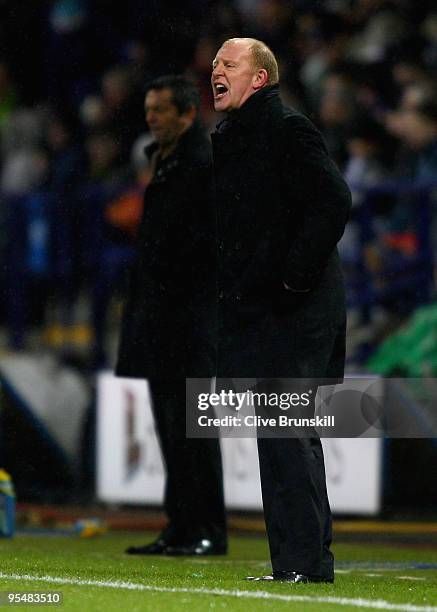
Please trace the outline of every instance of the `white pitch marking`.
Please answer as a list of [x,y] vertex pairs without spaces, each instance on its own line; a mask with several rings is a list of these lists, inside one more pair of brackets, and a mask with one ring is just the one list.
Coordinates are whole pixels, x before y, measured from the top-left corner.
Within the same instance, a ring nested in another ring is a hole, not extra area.
[[384,577],[383,574],[373,573],[365,573],[364,576],[369,577]]
[[427,579],[423,577],[407,576],[397,576],[396,579],[403,580],[423,581],[424,581]]
[[383,600],[369,600],[360,598],[356,599],[326,596],[287,595],[258,590],[249,591],[199,588],[169,587],[162,587],[137,583],[118,581],[103,581],[75,579],[53,576],[36,576],[24,574],[23,575],[0,573],[0,579],[39,582],[77,586],[87,586],[116,589],[124,589],[134,591],[141,591],[169,593],[177,593],[209,595],[253,599],[274,600],[288,602],[307,602],[328,604],[402,612],[437,612],[437,607],[431,606],[424,606],[405,603],[394,603]]

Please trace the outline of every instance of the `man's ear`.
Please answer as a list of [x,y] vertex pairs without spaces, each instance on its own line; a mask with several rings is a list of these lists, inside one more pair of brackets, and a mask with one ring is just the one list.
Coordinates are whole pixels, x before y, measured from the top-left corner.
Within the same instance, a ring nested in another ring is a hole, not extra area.
[[253,83],[253,89],[258,90],[266,85],[268,81],[268,75],[267,71],[263,68],[259,68],[254,76]]
[[195,107],[191,106],[188,110],[183,113],[183,117],[185,124],[189,127],[193,124],[195,120],[197,115],[197,111]]

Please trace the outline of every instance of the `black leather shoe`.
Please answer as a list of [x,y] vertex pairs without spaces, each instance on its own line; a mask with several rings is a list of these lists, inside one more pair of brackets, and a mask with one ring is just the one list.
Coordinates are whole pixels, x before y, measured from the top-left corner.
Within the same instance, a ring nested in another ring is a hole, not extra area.
[[169,544],[167,540],[162,538],[158,538],[158,539],[150,543],[143,546],[133,546],[129,547],[124,551],[128,554],[133,555],[153,555],[166,554],[166,551]]
[[245,580],[252,581],[277,581],[295,583],[333,583],[335,579],[331,578],[326,578],[319,576],[314,576],[302,574],[297,572],[289,571],[278,571],[271,574],[259,577],[248,576]]
[[216,543],[209,539],[203,538],[188,544],[168,546],[165,552],[166,555],[175,556],[195,556],[218,555],[222,555],[226,554],[227,550],[226,544],[220,543]]

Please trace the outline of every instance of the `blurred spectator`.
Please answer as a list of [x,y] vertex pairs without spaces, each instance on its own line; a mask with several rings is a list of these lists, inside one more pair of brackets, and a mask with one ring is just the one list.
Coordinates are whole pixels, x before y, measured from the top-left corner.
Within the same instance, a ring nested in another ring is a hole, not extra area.
[[[367,245],[366,262],[369,269],[375,272],[382,271],[387,262],[402,261],[406,275],[411,274],[409,268],[416,258],[433,258],[435,268],[437,263],[437,240],[435,239],[437,226],[437,211],[431,202],[430,211],[425,208],[424,197],[407,191],[404,196],[401,192],[398,197],[385,202],[385,206],[376,208],[375,226],[376,230],[374,243]],[[395,169],[395,174],[399,181],[412,181],[423,186],[431,186],[436,184],[437,172],[437,106],[435,101],[420,102],[414,107],[397,111],[395,129],[404,146]],[[403,291],[398,294],[396,301],[386,302],[386,306],[395,311],[407,311],[414,306],[416,297],[406,282]],[[381,287],[387,284],[389,276],[380,280]],[[423,295],[427,293],[424,286]]]
[[425,101],[419,102],[415,108],[403,111],[403,120],[402,135],[404,140],[414,152],[415,154],[411,169],[411,174],[412,178],[423,181],[437,181],[437,99],[431,101]]
[[8,116],[3,125],[1,132],[1,153],[3,158],[15,150],[33,147],[37,147],[41,142],[43,138],[43,127],[45,112],[42,108],[36,107],[31,108],[21,106]]
[[413,110],[423,103],[432,102],[433,100],[437,100],[437,85],[435,81],[429,79],[408,85],[404,88],[401,99],[400,107],[405,110]]
[[351,129],[347,139],[348,159],[344,172],[344,176],[352,190],[353,200],[353,206],[360,205],[361,199],[359,188],[366,188],[383,181],[388,175],[388,171],[383,162],[384,156],[383,154],[384,146],[387,146],[387,135],[381,125],[371,118],[365,116],[358,119],[354,124]]
[[115,184],[119,182],[125,174],[126,171],[120,163],[120,146],[115,134],[102,130],[90,133],[87,137],[85,143],[88,160],[88,176],[84,178],[89,182],[107,184]]
[[135,140],[142,131],[144,123],[143,96],[136,96],[130,76],[129,71],[123,67],[117,67],[110,70],[104,74],[102,81],[102,97],[104,108],[104,126],[106,130],[112,132],[116,139],[121,162],[128,162],[131,148]]
[[143,199],[144,191],[151,179],[152,171],[147,157],[145,154],[145,149],[152,141],[151,135],[144,135],[138,138],[132,149],[131,160],[131,165],[135,172],[136,181],[111,202],[107,206],[105,212],[105,219],[109,228],[112,232],[113,240],[132,244],[136,236],[139,226],[143,210]]
[[120,37],[107,18],[102,14],[93,11],[93,3],[86,0],[54,0],[48,15],[49,30],[46,45],[45,61],[48,78],[48,94],[53,104],[73,109],[79,104],[84,97],[96,90],[102,71],[116,62],[119,56],[121,43]]
[[409,30],[409,25],[402,11],[401,3],[395,1],[379,0],[360,0],[356,3],[355,14],[355,20],[361,23],[361,27],[350,42],[348,53],[350,58],[363,63],[374,63],[385,59],[390,49],[406,38]]
[[0,180],[0,189],[3,194],[9,196],[15,196],[27,194],[43,180],[47,167],[47,159],[42,149],[42,127],[43,117],[37,110],[21,108],[9,114],[3,125],[2,136],[2,164]]
[[124,48],[124,54],[125,66],[128,73],[132,91],[132,95],[136,101],[134,111],[137,114],[138,113],[137,104],[142,102],[145,84],[153,78],[153,63],[148,44],[141,40],[130,40]]
[[435,181],[437,176],[436,153],[436,111],[437,105],[436,98],[425,95],[423,90],[410,89],[405,92],[402,106],[395,112],[387,114],[386,124],[391,133],[395,135],[401,142],[403,146],[397,150],[396,174],[399,178],[426,181]]
[[382,126],[374,120],[367,116],[362,116],[353,124],[347,138],[348,159],[344,171],[344,176],[351,190],[352,196],[352,211],[350,220],[345,229],[344,234],[338,245],[341,256],[348,262],[356,262],[359,257],[361,242],[360,227],[357,221],[357,210],[365,201],[365,192],[372,186],[387,179],[389,172],[384,162],[384,149],[388,143],[387,135]]
[[289,3],[282,0],[258,0],[256,10],[247,10],[246,15],[246,22],[243,29],[244,35],[259,39],[265,42],[273,51],[279,55],[289,52],[290,42],[290,38],[293,32],[292,8]]
[[108,313],[111,307],[111,299],[119,288],[121,293],[127,288],[122,285],[126,278],[126,273],[133,259],[135,240],[142,216],[143,210],[144,191],[152,177],[152,170],[144,148],[152,142],[150,134],[139,137],[132,150],[131,163],[135,173],[134,179],[125,183],[116,191],[113,199],[109,198],[104,207],[100,255],[97,261],[92,289],[91,323],[93,331],[93,345],[90,365],[95,369],[108,366],[108,353],[106,342],[108,320]]
[[9,154],[3,164],[1,175],[0,184],[2,192],[5,196],[17,196],[29,193],[40,184],[47,170],[48,160],[41,148],[27,148],[25,149],[19,149]]
[[401,90],[408,86],[423,82],[429,79],[429,73],[425,66],[417,59],[412,59],[407,57],[406,59],[398,59],[393,65],[392,71],[394,83],[399,86]]
[[347,136],[354,121],[357,109],[355,100],[354,91],[348,79],[340,73],[333,72],[326,76],[323,83],[323,92],[321,96],[319,112],[320,123],[329,151],[339,166],[343,168],[347,158]]
[[89,133],[85,142],[88,162],[88,172],[82,183],[80,190],[81,209],[80,224],[80,245],[81,275],[90,299],[90,322],[92,338],[92,351],[90,364],[94,367],[103,366],[106,362],[105,339],[104,334],[106,330],[106,316],[114,287],[122,269],[128,265],[131,255],[131,248],[128,237],[124,235],[120,242],[120,232],[114,240],[115,233],[107,223],[106,214],[108,205],[121,195],[132,182],[130,165],[120,163],[120,146],[115,134],[102,130]]
[[351,35],[342,17],[334,14],[316,13],[300,21],[301,31],[307,40],[304,49],[305,55],[300,74],[310,104],[313,108],[317,108],[322,91],[323,80],[328,73],[335,70],[337,64],[344,59],[345,48]]
[[67,346],[74,329],[74,308],[80,286],[79,282],[80,274],[79,262],[80,244],[80,206],[78,188],[86,173],[86,165],[84,151],[77,137],[77,122],[74,117],[64,114],[51,114],[46,127],[46,144],[49,155],[49,168],[46,186],[51,202],[50,212],[51,234],[51,255],[52,259],[51,274],[53,304],[54,312],[46,330],[47,339],[62,347]]
[[93,94],[85,97],[82,101],[79,107],[79,116],[85,127],[89,132],[93,131],[97,131],[104,128],[104,124],[106,119],[106,109],[101,95],[97,94]]
[[[402,179],[409,178],[422,184],[433,184],[436,188],[437,180],[437,99],[419,102],[415,108],[403,111],[401,133],[402,139],[409,149],[399,164],[398,172]],[[396,229],[400,227],[404,231],[409,229],[414,223],[416,212],[414,205],[405,198],[400,198],[392,214],[392,223]],[[437,271],[437,209],[435,196],[432,201],[431,220],[429,229],[434,265]],[[434,191],[434,197],[437,192],[437,187]]]

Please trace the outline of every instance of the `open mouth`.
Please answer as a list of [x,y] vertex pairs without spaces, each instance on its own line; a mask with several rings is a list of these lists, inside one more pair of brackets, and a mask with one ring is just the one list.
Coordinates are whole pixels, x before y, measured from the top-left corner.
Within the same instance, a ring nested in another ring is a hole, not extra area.
[[220,83],[216,83],[215,85],[214,83],[214,98],[217,100],[222,98],[228,93],[228,89],[224,84]]

